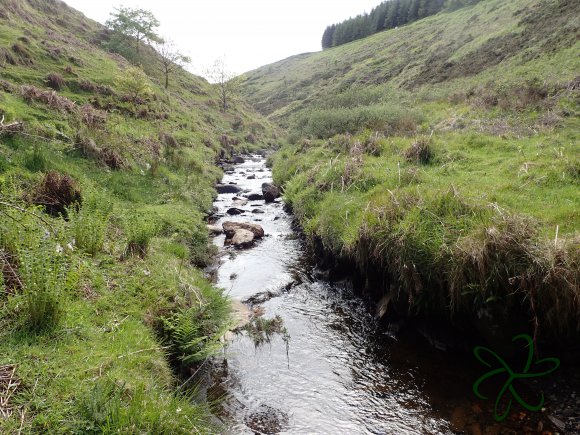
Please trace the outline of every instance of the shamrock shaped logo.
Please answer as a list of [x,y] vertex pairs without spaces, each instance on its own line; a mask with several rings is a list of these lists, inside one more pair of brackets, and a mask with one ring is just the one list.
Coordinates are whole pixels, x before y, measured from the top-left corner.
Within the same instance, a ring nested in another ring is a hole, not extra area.
[[[497,375],[508,374],[508,378],[501,389],[496,399],[494,409],[494,417],[496,421],[501,422],[506,418],[510,411],[514,399],[523,407],[530,411],[537,411],[541,409],[544,404],[544,396],[542,392],[538,404],[533,405],[526,402],[517,392],[513,384],[516,379],[535,378],[546,376],[559,368],[561,361],[557,358],[545,358],[537,361],[534,366],[540,366],[549,363],[552,367],[544,371],[538,372],[530,372],[534,350],[533,340],[528,334],[521,334],[514,337],[511,342],[522,340],[526,341],[528,350],[527,359],[521,373],[514,371],[506,362],[503,358],[489,348],[479,346],[474,349],[475,356],[481,363],[490,368],[494,366],[489,359],[491,357],[495,359],[496,366],[500,366],[482,375],[473,385],[473,391],[476,396],[483,400],[489,399],[479,392],[480,384]],[[500,404],[504,395],[509,392],[511,395],[504,412],[500,414]]]

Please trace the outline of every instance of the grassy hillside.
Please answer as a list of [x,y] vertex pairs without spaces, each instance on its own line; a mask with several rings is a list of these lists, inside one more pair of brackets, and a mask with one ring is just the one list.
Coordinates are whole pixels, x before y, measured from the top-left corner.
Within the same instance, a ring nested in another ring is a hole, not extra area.
[[[367,290],[387,299],[402,312],[466,321],[487,337],[511,337],[509,328],[563,341],[577,336],[580,323],[580,198],[578,194],[580,159],[580,89],[578,80],[580,45],[580,3],[566,0],[521,0],[513,1],[489,0],[451,12],[441,13],[412,24],[322,52],[293,57],[245,74],[244,93],[257,109],[292,132],[290,142],[273,158],[275,182],[285,186],[285,196],[312,242],[337,259],[356,265],[367,281]],[[494,319],[493,327],[485,321],[488,316]]]
[[[271,145],[275,132],[269,123],[239,101],[226,114],[219,111],[219,96],[209,83],[182,70],[175,73],[166,92],[155,51],[142,46],[139,56],[106,29],[56,0],[1,0],[0,5],[0,186],[0,433],[179,433],[208,432],[211,426],[207,407],[178,392],[175,370],[187,375],[219,346],[219,339],[229,324],[229,304],[220,291],[210,285],[199,269],[212,260],[204,219],[215,192],[212,186],[222,175],[214,165],[217,158],[241,150],[259,149]],[[143,64],[145,75],[133,66]],[[106,50],[114,46],[118,53]]]

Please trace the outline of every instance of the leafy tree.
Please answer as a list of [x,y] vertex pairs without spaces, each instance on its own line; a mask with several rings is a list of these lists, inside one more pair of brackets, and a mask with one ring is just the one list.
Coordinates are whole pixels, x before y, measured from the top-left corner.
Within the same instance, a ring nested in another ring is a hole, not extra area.
[[133,39],[134,39],[136,52],[139,53],[139,47],[142,42],[150,43],[151,42],[161,42],[161,38],[154,31],[159,27],[160,23],[150,11],[138,8],[136,9],[124,7],[120,7],[110,14],[110,18],[105,25],[114,31]]
[[131,67],[126,70],[116,78],[116,84],[120,91],[131,101],[137,105],[141,100],[150,96],[153,92],[150,85],[150,81],[146,74],[139,68],[135,67]]
[[156,49],[161,58],[161,70],[165,78],[165,89],[168,89],[169,85],[169,77],[175,70],[183,67],[191,62],[190,57],[184,55],[178,51],[174,43],[169,40],[164,40],[161,42],[156,44]]
[[234,72],[229,71],[225,63],[225,58],[219,58],[214,61],[216,62],[206,70],[206,76],[218,87],[220,96],[220,104],[223,111],[226,112],[229,107],[231,101],[237,92],[239,87],[239,83]]

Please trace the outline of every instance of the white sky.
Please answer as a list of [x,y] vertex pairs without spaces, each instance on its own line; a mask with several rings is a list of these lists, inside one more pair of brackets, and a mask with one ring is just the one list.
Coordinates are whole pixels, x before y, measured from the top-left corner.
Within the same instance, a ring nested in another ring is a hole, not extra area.
[[321,36],[326,26],[370,10],[382,0],[96,0],[64,0],[68,4],[94,20],[104,23],[113,9],[119,5],[151,10],[161,23],[159,34],[174,41],[181,52],[193,58],[189,70],[203,76],[203,71],[219,57],[224,57],[229,70],[239,74],[296,54],[320,50]]

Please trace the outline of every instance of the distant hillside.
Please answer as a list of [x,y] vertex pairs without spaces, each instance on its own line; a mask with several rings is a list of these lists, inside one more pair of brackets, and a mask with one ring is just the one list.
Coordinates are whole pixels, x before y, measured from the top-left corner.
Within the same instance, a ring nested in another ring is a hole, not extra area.
[[258,110],[284,125],[289,125],[296,115],[308,109],[327,105],[327,99],[346,99],[346,93],[363,93],[356,102],[335,102],[341,104],[370,105],[387,101],[390,93],[397,92],[401,98],[417,98],[432,99],[430,92],[442,97],[482,84],[491,83],[498,86],[515,85],[527,79],[541,78],[552,83],[569,81],[578,74],[577,63],[580,7],[578,2],[571,0],[519,0],[507,2],[499,0],[489,0],[451,12],[438,14],[397,29],[388,30],[358,41],[321,52],[291,58],[266,66],[245,74],[244,95]]
[[264,149],[272,144],[277,131],[266,119],[238,100],[224,114],[217,90],[205,80],[180,69],[174,71],[166,91],[159,54],[143,44],[137,52],[134,40],[127,40],[57,0],[0,0],[0,397],[0,433],[200,433],[217,432],[207,406],[179,393],[177,373],[187,375],[222,344],[218,341],[230,324],[228,299],[208,282],[200,269],[213,262],[214,248],[209,242],[205,219],[212,207],[215,184],[223,175],[215,162],[238,151]]
[[495,344],[525,330],[543,344],[580,353],[578,334],[580,327],[580,177],[580,2],[572,0],[487,0],[452,11],[442,12],[407,25],[320,52],[292,57],[250,72],[244,75],[243,93],[258,110],[290,131],[288,143],[272,157],[274,180],[285,188],[285,197],[311,244],[329,265],[357,272],[365,292],[374,295],[387,315],[419,317],[434,324],[441,321],[454,324],[461,333],[485,338]]

